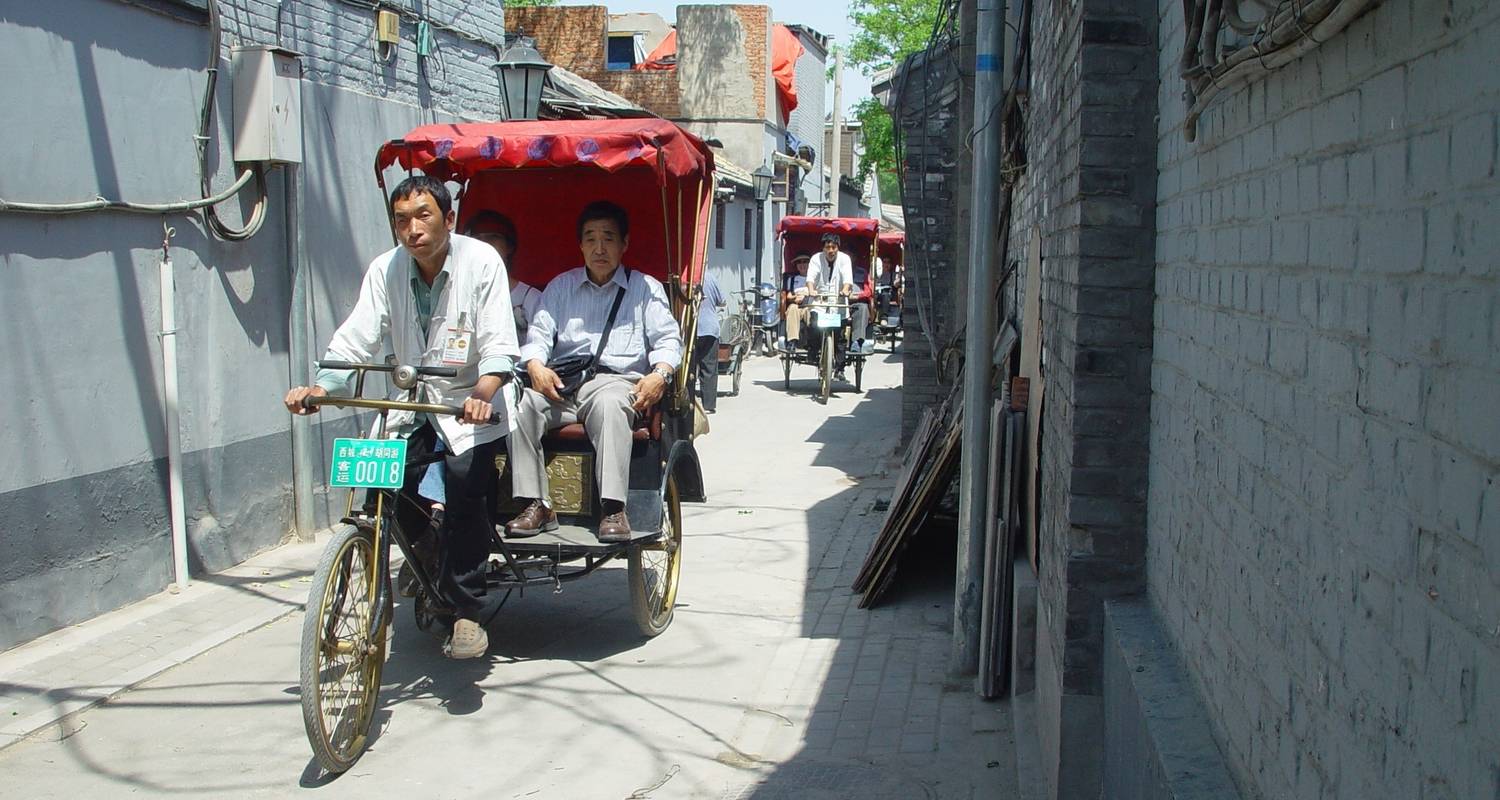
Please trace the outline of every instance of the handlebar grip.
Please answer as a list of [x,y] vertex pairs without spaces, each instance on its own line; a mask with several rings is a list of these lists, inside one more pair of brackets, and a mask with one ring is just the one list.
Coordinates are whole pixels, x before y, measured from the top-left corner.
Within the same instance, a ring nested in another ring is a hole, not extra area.
[[418,374],[434,377],[452,378],[458,376],[458,369],[454,367],[426,366],[420,366],[416,368]]
[[339,360],[317,360],[315,365],[321,369],[349,370],[360,369],[390,369],[384,365],[364,364]]

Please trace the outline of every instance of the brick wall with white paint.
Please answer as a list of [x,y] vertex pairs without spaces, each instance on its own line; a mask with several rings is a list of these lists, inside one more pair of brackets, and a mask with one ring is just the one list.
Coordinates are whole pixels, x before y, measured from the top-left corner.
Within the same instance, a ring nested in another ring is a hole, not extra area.
[[1159,168],[1148,550],[1150,596],[1206,700],[1224,750],[1247,796],[1270,798],[1488,798],[1500,796],[1500,358],[1500,223],[1500,182],[1496,176],[1496,121],[1500,106],[1500,5],[1477,0],[1388,0],[1308,56],[1222,98],[1202,119],[1196,144],[1183,139],[1184,100],[1177,65],[1184,31],[1180,1],[1161,0]]

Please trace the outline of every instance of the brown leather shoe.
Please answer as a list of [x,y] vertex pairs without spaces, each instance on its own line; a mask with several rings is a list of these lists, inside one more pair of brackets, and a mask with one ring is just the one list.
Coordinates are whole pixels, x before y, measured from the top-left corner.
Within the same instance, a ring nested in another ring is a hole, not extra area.
[[605,515],[601,520],[597,534],[598,541],[602,543],[622,543],[630,541],[632,532],[625,511],[621,510]]
[[544,531],[556,530],[558,526],[557,516],[553,510],[548,508],[540,500],[533,500],[523,512],[506,524],[506,538],[525,538],[537,535]]

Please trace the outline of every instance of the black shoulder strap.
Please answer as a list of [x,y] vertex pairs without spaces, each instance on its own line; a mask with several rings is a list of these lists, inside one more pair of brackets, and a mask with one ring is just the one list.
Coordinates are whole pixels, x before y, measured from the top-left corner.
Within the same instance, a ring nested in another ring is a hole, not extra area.
[[626,286],[619,289],[616,295],[603,330],[593,359],[593,363],[596,369],[614,325],[620,307],[627,290],[630,278],[630,271],[622,266]]

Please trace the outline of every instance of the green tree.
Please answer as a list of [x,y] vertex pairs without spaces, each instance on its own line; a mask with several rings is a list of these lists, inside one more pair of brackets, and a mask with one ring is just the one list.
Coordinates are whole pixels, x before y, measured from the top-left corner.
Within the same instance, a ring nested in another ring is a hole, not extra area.
[[[845,53],[848,61],[866,75],[896,66],[909,55],[925,49],[945,0],[850,0],[850,18],[856,28]],[[884,199],[900,198],[895,136],[891,118],[885,108],[873,98],[866,98],[854,107],[852,115],[863,124],[865,155],[857,180],[863,182],[874,169]]]

